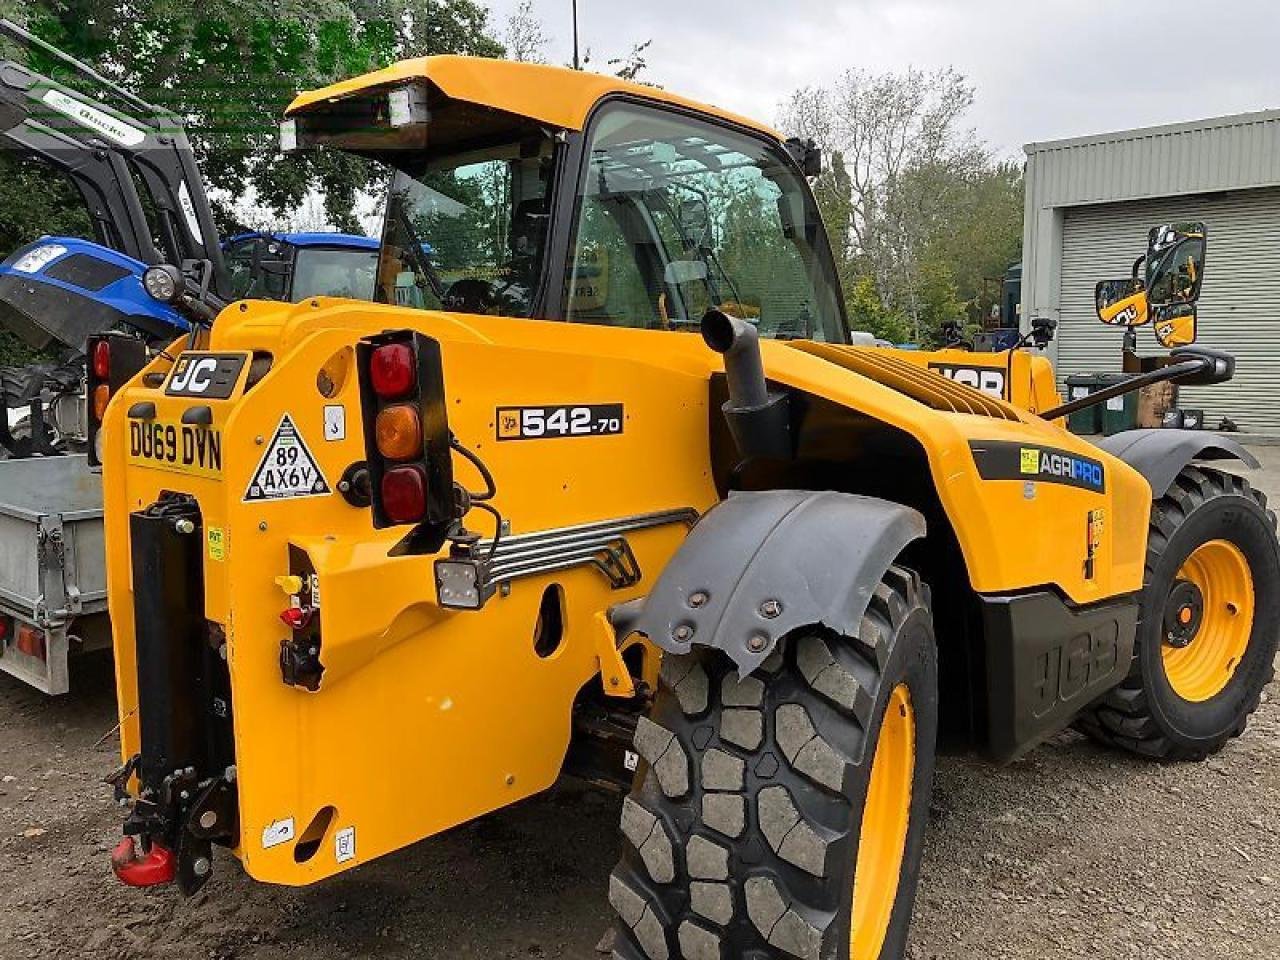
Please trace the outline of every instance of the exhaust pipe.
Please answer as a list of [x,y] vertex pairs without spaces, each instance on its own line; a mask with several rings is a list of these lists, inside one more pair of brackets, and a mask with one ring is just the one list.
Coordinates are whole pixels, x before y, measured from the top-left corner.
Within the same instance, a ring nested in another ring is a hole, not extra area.
[[723,356],[729,397],[722,410],[741,456],[745,459],[759,458],[788,459],[793,455],[789,400],[787,393],[770,392],[765,378],[756,326],[712,308],[701,319],[701,333],[708,347]]

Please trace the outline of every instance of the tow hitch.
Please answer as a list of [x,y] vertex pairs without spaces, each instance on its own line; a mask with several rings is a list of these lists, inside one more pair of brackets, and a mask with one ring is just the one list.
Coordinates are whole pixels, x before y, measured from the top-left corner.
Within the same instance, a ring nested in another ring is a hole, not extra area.
[[193,767],[175,771],[163,780],[158,791],[144,786],[136,799],[131,799],[124,786],[137,769],[139,758],[135,757],[107,780],[115,786],[117,801],[131,804],[123,829],[125,836],[112,852],[112,871],[125,884],[138,887],[161,885],[176,881],[184,895],[194,895],[212,873],[213,844],[234,845],[239,835],[238,808],[233,767],[218,777],[198,781]]
[[176,861],[172,852],[158,843],[152,843],[148,851],[140,850],[135,837],[125,836],[113,850],[111,858],[112,868],[117,878],[127,885],[135,887],[148,887],[168,884],[174,880],[176,873]]

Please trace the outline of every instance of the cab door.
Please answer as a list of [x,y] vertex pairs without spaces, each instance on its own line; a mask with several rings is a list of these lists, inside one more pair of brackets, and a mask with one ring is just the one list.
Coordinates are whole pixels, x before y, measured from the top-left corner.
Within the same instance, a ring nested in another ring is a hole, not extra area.
[[671,108],[617,99],[598,108],[586,132],[580,175],[571,186],[573,218],[563,314],[569,322],[651,329],[696,331],[704,311],[714,306],[756,324],[762,336],[847,342],[846,324],[825,230],[803,176],[782,145],[751,133]]

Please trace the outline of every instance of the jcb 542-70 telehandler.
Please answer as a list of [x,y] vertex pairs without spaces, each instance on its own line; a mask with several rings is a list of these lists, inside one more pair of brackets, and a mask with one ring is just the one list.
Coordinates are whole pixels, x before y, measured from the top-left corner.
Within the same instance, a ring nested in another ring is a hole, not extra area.
[[[1191,462],[1249,455],[1230,440],[1166,430],[1120,436],[1106,450],[1066,433],[1048,381],[1019,353],[1020,405],[969,388],[896,351],[852,347],[825,232],[807,184],[816,152],[755,123],[650,88],[550,67],[443,57],[415,60],[298,98],[283,131],[289,146],[341,148],[391,168],[376,302],[237,303],[114,391],[104,424],[110,588],[125,762],[114,780],[132,804],[113,865],[125,882],[199,888],[211,873],[213,845],[229,847],[256,880],[310,884],[544,790],[565,772],[631,786],[621,814],[624,851],[607,893],[617,912],[619,958],[888,958],[902,955],[921,856],[936,742],[1006,761],[1074,721],[1102,740],[1156,758],[1202,758],[1242,731],[1271,672],[1280,618],[1280,558],[1272,516],[1244,480]],[[1230,375],[1230,357],[1194,348],[1142,377],[1213,383]],[[201,295],[178,266],[152,268],[148,288],[181,304]],[[1172,253],[1147,260],[1166,273],[1203,254],[1190,230],[1159,233]],[[1188,305],[1199,290],[1155,274],[1145,287]]]

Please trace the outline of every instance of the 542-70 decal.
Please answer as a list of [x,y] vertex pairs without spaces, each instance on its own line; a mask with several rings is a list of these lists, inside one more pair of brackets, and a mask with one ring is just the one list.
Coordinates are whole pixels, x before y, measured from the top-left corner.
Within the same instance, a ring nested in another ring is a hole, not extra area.
[[496,410],[496,436],[499,441],[616,435],[623,433],[624,417],[623,403],[611,404],[501,407]]

